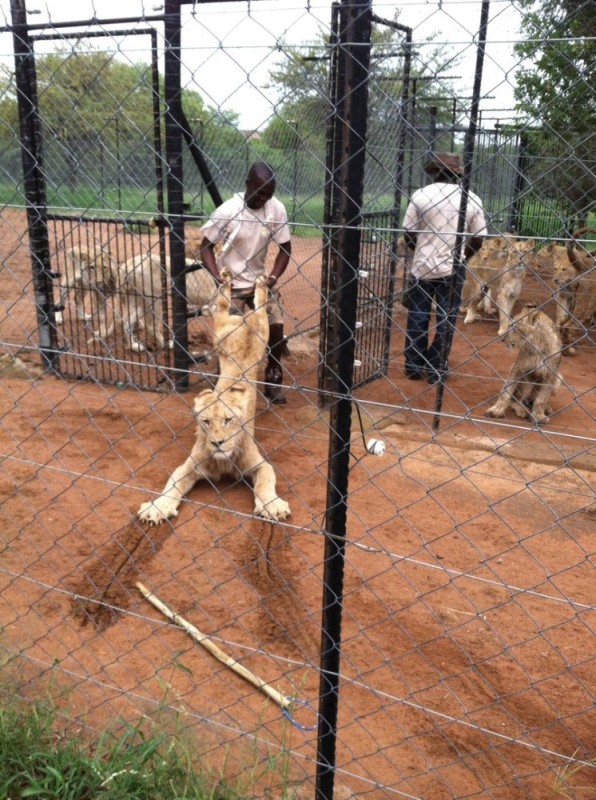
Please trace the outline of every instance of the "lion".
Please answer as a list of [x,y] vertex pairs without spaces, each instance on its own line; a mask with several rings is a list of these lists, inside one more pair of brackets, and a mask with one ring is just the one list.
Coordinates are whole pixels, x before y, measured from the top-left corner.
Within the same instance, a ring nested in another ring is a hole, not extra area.
[[224,271],[222,288],[218,296],[214,318],[214,332],[217,342],[220,361],[220,375],[214,389],[205,389],[195,398],[194,411],[198,423],[195,443],[188,459],[173,472],[160,496],[156,499],[142,504],[138,512],[139,520],[153,526],[177,515],[180,502],[198,480],[205,479],[213,483],[227,475],[252,480],[254,495],[254,514],[270,520],[282,520],[292,515],[289,504],[277,496],[275,473],[272,466],[262,456],[254,439],[254,421],[256,405],[256,389],[254,381],[258,367],[266,352],[268,337],[268,324],[266,308],[267,294],[266,281],[262,278],[257,280],[255,292],[255,310],[244,315],[230,314],[231,275]]
[[204,479],[213,484],[228,475],[236,479],[245,478],[252,482],[254,495],[254,514],[273,521],[287,519],[291,514],[289,503],[277,496],[275,471],[271,465],[261,454],[253,437],[253,403],[250,396],[254,389],[246,384],[236,384],[221,391],[207,389],[198,394],[194,403],[194,412],[198,423],[195,443],[189,457],[171,475],[160,496],[141,505],[138,512],[139,521],[152,525],[158,525],[168,519],[177,516],[179,504],[197,481]]
[[[166,346],[166,337],[164,337],[163,274],[160,258],[150,253],[145,253],[133,257],[118,267],[118,286],[116,307],[112,323],[103,336],[95,335],[90,341],[104,339],[113,334],[117,327],[122,329],[126,346],[133,352],[141,353],[150,347],[160,349]],[[199,308],[205,313],[211,312],[217,289],[217,284],[214,277],[203,267],[195,269],[196,263],[186,259],[186,298],[188,304]],[[165,282],[168,289],[172,287],[169,271],[171,262],[166,258],[167,273]],[[142,331],[144,341],[139,340]]]
[[[96,318],[98,322],[97,330],[93,332],[93,337],[105,336],[108,330],[107,313],[107,299],[116,292],[118,276],[117,267],[109,252],[104,248],[99,246],[92,249],[77,248],[73,247],[65,251],[64,274],[57,273],[61,280],[59,285],[60,297],[59,304],[56,308],[55,321],[58,326],[64,323],[64,309],[67,304],[70,291],[74,289],[76,318],[88,323]],[[85,298],[89,297],[90,311],[85,308]]]
[[553,296],[556,302],[556,323],[561,335],[564,347],[563,356],[575,355],[577,351],[576,344],[596,318],[596,275],[594,271],[596,257],[587,250],[579,251],[576,246],[576,238],[594,229],[582,228],[575,232],[567,245],[561,245],[551,242],[541,249],[536,256],[540,267],[552,273],[555,286]]
[[467,263],[466,282],[464,286],[462,306],[466,313],[464,324],[469,324],[480,318],[479,310],[490,315],[498,311],[499,319],[498,336],[505,336],[511,327],[513,307],[521,292],[526,269],[526,260],[535,245],[534,240],[521,240],[509,235],[489,239],[483,243],[482,248]]
[[512,333],[519,342],[519,352],[506,381],[502,392],[496,401],[485,413],[488,417],[503,418],[510,405],[519,417],[537,422],[546,422],[552,411],[548,404],[551,396],[560,387],[562,380],[558,370],[561,361],[562,341],[555,323],[546,313],[535,308],[534,304],[526,304],[513,321]]
[[219,363],[219,380],[243,378],[253,382],[257,380],[259,368],[266,353],[269,335],[269,325],[267,313],[268,291],[265,276],[259,276],[255,283],[254,310],[249,310],[244,315],[232,312],[231,292],[232,286],[232,275],[228,270],[224,270],[221,275],[222,281],[217,298],[213,315],[213,329]]

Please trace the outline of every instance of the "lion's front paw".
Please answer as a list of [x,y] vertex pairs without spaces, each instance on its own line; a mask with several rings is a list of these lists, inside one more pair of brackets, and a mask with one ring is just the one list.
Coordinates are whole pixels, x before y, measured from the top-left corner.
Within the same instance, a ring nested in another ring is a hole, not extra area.
[[229,269],[225,268],[220,271],[220,276],[222,280],[223,283],[227,284],[232,282],[233,277],[232,273]]
[[258,275],[255,281],[255,286],[267,286],[267,277],[264,275]]
[[497,405],[493,405],[486,410],[485,413],[486,416],[494,418],[503,418],[505,415],[505,411],[498,406]]
[[264,504],[261,500],[255,500],[255,506],[254,513],[266,519],[275,520],[283,520],[291,516],[291,510],[289,504],[285,501],[278,497]]
[[177,505],[174,501],[164,497],[160,497],[152,501],[149,501],[141,505],[137,514],[140,521],[150,525],[158,525],[170,518],[176,517],[178,513],[177,509]]

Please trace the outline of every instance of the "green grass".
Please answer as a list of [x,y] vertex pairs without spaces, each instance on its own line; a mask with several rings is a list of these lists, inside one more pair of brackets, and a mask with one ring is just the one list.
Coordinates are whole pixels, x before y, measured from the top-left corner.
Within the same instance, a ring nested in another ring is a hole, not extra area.
[[56,715],[52,709],[38,704],[32,705],[10,698],[0,710],[0,798],[37,798],[63,800],[180,800],[187,797],[195,800],[240,800],[241,795],[220,780],[210,780],[194,771],[188,754],[180,745],[178,739],[163,733],[145,733],[146,720],[136,725],[126,725],[118,735],[105,734],[92,744],[83,743],[80,736],[71,739],[62,737],[56,727]]

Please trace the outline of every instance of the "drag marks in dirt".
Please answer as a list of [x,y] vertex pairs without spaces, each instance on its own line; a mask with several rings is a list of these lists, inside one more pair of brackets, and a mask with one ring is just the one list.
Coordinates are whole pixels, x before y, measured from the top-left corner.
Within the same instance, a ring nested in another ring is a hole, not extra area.
[[169,521],[158,526],[148,527],[134,519],[117,531],[111,540],[99,550],[95,557],[83,566],[84,572],[80,580],[71,584],[69,588],[75,596],[72,602],[72,614],[84,625],[90,623],[99,630],[103,630],[116,621],[122,612],[127,609],[138,594],[134,584],[142,577],[141,570],[161,549],[175,529]]

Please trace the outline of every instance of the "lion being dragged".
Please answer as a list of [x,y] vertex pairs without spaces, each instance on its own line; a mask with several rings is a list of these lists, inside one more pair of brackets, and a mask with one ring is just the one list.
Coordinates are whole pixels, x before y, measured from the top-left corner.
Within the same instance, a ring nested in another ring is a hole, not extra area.
[[231,314],[231,275],[225,271],[222,275],[223,283],[217,301],[214,317],[214,335],[219,355],[219,378],[214,388],[201,391],[194,400],[194,412],[198,423],[195,444],[188,459],[173,472],[159,497],[141,505],[137,516],[143,522],[155,525],[177,515],[180,502],[198,480],[205,479],[213,483],[225,476],[244,477],[252,481],[254,496],[254,514],[270,520],[283,520],[291,515],[289,504],[277,496],[275,470],[262,456],[254,439],[254,423],[257,390],[254,381],[266,352],[268,339],[268,322],[266,310],[268,291],[264,277],[257,279],[255,290],[255,308],[244,315]]

